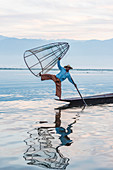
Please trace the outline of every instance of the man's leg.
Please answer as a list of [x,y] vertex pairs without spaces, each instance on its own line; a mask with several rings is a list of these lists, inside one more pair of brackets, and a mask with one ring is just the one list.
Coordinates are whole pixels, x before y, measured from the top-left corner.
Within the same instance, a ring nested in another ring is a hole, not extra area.
[[55,81],[55,77],[57,76],[50,74],[42,74],[41,77],[42,82],[44,80],[51,80]]
[[55,82],[56,86],[56,96],[60,97],[58,98],[61,99],[61,82],[55,75],[49,74],[42,74],[41,77],[42,82],[44,80],[53,80]]
[[56,86],[56,96],[58,96],[60,100],[61,98],[61,81],[57,81],[55,82]]

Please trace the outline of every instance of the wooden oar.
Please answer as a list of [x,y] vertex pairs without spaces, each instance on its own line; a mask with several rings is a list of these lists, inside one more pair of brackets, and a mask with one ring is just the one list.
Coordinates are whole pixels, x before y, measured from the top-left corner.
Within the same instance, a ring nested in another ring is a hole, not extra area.
[[80,92],[78,89],[77,85],[75,83],[72,78],[71,76],[72,82],[73,80],[74,85],[76,88],[76,89],[80,96],[83,101],[83,102],[85,105],[86,106],[88,105],[86,103]]

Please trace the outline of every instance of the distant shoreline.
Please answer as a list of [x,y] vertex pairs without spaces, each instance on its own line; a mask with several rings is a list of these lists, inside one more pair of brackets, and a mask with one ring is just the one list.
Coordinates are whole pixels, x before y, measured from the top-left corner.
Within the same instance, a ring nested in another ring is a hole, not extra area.
[[[71,71],[86,71],[84,72],[89,71],[113,71],[113,69],[74,69]],[[28,70],[28,68],[0,68],[0,70]],[[52,69],[52,71],[57,71],[59,69]],[[42,70],[40,69],[35,69],[38,70]]]

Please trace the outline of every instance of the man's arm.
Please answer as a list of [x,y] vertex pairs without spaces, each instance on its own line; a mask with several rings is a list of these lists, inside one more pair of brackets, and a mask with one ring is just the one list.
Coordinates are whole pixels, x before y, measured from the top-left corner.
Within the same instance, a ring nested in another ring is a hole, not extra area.
[[69,73],[68,79],[76,88],[77,86],[72,79]]
[[59,56],[57,64],[59,69],[61,70],[62,69],[62,65],[61,67],[60,62],[61,58]]

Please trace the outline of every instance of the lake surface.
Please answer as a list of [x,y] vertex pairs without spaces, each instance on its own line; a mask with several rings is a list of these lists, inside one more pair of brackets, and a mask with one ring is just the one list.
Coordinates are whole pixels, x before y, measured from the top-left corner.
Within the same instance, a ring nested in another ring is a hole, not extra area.
[[[83,110],[80,108],[71,108],[63,110],[55,109],[67,103],[55,101],[54,99],[57,98],[55,95],[55,84],[51,81],[40,82],[40,78],[35,77],[27,70],[0,70],[0,138],[0,170],[37,170],[52,169],[81,170],[86,169],[88,170],[113,169],[113,104],[104,105],[87,107]],[[113,71],[71,71],[71,75],[77,84],[80,91],[83,96],[113,92]],[[76,90],[72,84],[66,80],[62,85],[62,98],[78,96]],[[51,73],[56,74],[56,70]]]

